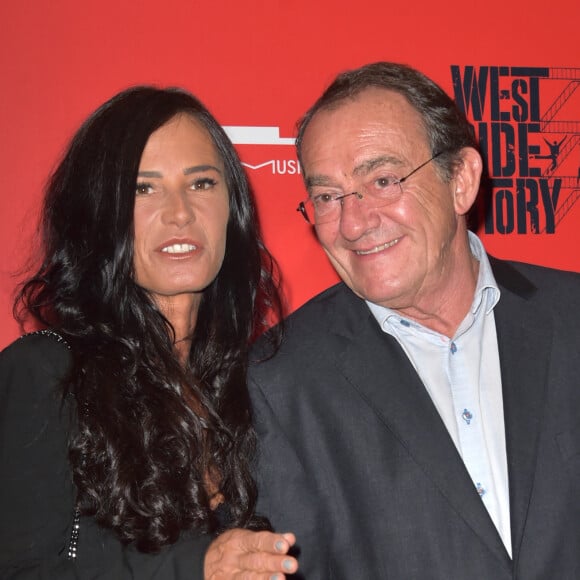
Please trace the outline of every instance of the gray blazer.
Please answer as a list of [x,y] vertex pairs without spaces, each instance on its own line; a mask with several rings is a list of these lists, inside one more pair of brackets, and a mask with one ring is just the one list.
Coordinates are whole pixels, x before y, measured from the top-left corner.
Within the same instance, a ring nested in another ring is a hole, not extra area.
[[[396,341],[381,331],[366,305],[341,282],[316,297],[289,317],[282,348],[275,357],[251,366],[250,385],[260,446],[258,473],[261,512],[269,517],[277,530],[296,532],[302,576],[307,579],[480,580],[578,580],[580,576],[580,275],[490,259],[502,295],[495,311],[501,365],[510,491],[513,562],[508,555],[448,433],[415,370]],[[253,358],[262,358],[259,342]]]

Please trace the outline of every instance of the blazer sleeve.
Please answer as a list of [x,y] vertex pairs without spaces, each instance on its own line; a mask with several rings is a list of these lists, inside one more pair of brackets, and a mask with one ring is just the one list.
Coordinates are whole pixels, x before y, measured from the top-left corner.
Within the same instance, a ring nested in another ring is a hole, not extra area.
[[[137,578],[144,580],[202,580],[205,552],[212,538],[208,536],[191,537],[165,549],[156,555],[144,554],[123,546],[109,532],[102,530],[89,518],[82,518],[79,542],[79,556],[75,561],[66,559],[74,508],[74,489],[68,462],[69,407],[62,404],[60,382],[66,374],[71,358],[66,344],[43,335],[28,335],[12,344],[0,354],[0,575],[2,579],[41,580],[58,578],[64,580],[95,580]],[[83,558],[84,549],[91,551],[91,557]]]
[[289,577],[298,580],[320,580],[328,578],[329,553],[325,535],[321,531],[320,523],[323,516],[316,501],[317,494],[312,486],[312,482],[300,459],[299,454],[281,425],[275,412],[256,378],[251,376],[248,384],[252,401],[252,412],[258,439],[258,452],[254,467],[254,471],[258,487],[258,497],[257,510],[263,515],[269,518],[276,531],[281,533],[292,532],[296,535],[296,542],[292,554],[298,558],[300,565],[298,573]]

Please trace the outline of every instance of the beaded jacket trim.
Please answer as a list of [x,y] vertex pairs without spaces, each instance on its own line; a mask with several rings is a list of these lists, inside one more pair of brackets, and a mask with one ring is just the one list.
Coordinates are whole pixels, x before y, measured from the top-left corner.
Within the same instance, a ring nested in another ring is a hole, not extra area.
[[[71,533],[66,553],[69,560],[75,560],[77,556],[80,527],[80,511],[78,506],[75,506],[71,531]],[[49,337],[66,346],[70,351],[71,349],[70,345],[65,338],[55,331],[51,329],[43,329],[26,334],[22,338],[33,335],[40,335]]]

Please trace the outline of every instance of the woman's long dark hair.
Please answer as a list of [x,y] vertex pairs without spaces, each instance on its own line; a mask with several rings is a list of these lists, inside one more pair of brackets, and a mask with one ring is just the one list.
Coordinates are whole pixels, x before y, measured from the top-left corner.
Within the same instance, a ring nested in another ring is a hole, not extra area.
[[[94,516],[99,524],[115,531],[123,543],[134,542],[139,550],[152,553],[175,541],[181,532],[192,528],[205,532],[216,532],[221,526],[209,503],[208,480],[217,483],[231,512],[229,525],[256,528],[265,527],[265,521],[253,515],[256,493],[249,466],[255,445],[246,386],[247,355],[250,342],[263,328],[268,311],[281,316],[281,306],[273,275],[274,262],[260,240],[251,191],[235,149],[219,124],[196,98],[183,90],[136,87],[121,92],[99,108],[80,128],[48,184],[42,216],[43,261],[36,273],[21,286],[14,309],[22,323],[30,314],[42,325],[58,329],[72,345],[73,365],[64,390],[77,401],[76,427],[71,434],[69,455],[81,513]],[[191,115],[205,126],[224,164],[230,204],[225,257],[217,278],[203,293],[189,357],[184,366],[175,355],[173,329],[149,295],[133,281],[133,220],[135,188],[141,155],[150,135],[180,112]]]

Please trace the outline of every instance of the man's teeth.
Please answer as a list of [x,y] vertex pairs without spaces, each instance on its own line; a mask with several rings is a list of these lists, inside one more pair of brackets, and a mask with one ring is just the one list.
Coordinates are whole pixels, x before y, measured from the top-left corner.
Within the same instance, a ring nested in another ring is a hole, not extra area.
[[393,246],[399,242],[399,238],[394,240],[386,243],[375,247],[369,250],[357,250],[356,253],[358,255],[366,255],[374,253],[377,253],[384,250],[385,249]]
[[178,253],[186,253],[195,250],[196,246],[189,244],[175,244],[168,246],[164,247],[161,251],[167,253],[175,254]]

